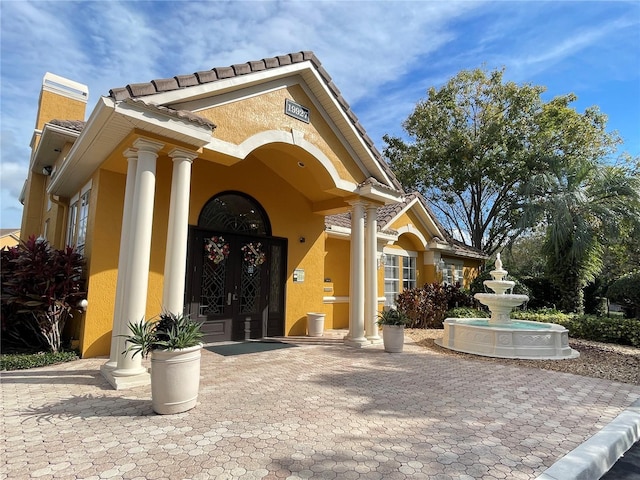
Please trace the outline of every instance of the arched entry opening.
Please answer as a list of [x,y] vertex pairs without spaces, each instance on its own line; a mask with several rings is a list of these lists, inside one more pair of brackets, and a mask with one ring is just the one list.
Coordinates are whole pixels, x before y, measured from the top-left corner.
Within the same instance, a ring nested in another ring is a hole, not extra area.
[[190,227],[187,298],[191,317],[202,322],[206,342],[253,339],[284,334],[286,263],[287,239],[272,237],[269,217],[259,202],[244,193],[233,191],[226,191],[212,197],[201,210],[197,226]]

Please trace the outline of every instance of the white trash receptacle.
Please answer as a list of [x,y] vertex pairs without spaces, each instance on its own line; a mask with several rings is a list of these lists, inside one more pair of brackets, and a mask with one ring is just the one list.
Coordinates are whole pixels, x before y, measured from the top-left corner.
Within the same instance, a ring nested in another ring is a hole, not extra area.
[[324,330],[324,322],[326,314],[324,313],[307,313],[307,328],[308,336],[313,337],[319,337],[323,336]]

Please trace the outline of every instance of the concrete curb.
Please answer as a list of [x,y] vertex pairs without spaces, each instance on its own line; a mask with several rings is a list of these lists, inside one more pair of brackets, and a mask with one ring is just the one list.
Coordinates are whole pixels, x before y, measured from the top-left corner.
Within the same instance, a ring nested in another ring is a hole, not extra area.
[[556,462],[535,480],[596,480],[601,478],[635,442],[640,439],[640,400],[635,402],[605,427],[582,444]]

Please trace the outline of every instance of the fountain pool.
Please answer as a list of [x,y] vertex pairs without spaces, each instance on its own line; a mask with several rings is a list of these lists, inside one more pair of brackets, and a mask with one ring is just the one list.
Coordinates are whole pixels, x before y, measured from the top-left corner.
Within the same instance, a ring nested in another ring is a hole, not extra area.
[[502,269],[502,262],[498,253],[495,270],[490,272],[493,280],[484,281],[485,285],[497,293],[478,293],[475,297],[480,303],[487,305],[491,313],[491,319],[470,318],[449,318],[444,321],[444,337],[435,341],[436,344],[452,350],[479,355],[502,358],[553,360],[576,358],[580,355],[568,345],[568,330],[561,325],[520,320],[512,320],[509,315],[512,309],[528,300],[527,295],[518,295],[504,293],[515,286],[513,281],[503,280],[508,271]]

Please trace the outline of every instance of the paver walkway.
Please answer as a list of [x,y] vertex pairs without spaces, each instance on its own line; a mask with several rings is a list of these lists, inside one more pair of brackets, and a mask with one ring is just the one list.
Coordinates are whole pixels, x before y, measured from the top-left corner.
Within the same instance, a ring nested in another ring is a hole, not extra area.
[[197,408],[175,416],[157,416],[151,410],[149,386],[114,392],[98,371],[105,359],[89,359],[33,370],[1,373],[2,400],[0,470],[2,479],[95,479],[118,478],[136,479],[313,478],[365,479],[532,479],[607,424],[640,396],[640,387],[556,372],[499,365],[442,355],[408,343],[403,354],[386,354],[380,346],[358,350],[335,344],[298,346],[254,354],[225,357],[203,350],[201,389]]

